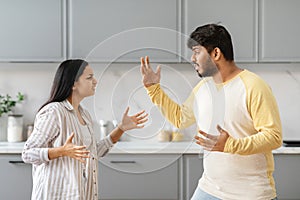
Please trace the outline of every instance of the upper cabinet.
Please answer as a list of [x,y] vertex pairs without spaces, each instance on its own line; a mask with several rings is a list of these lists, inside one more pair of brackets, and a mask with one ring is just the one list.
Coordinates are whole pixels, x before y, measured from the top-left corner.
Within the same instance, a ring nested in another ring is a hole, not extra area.
[[186,40],[190,33],[195,30],[196,27],[209,23],[219,23],[227,28],[231,35],[234,49],[235,60],[239,62],[255,62],[258,60],[257,51],[257,35],[258,37],[257,28],[257,15],[257,0],[248,0],[244,1],[236,0],[216,0],[212,1],[200,0],[184,0],[183,6],[183,10],[184,22],[183,20],[184,33],[186,36],[183,40],[182,49],[186,59],[189,61],[191,55],[191,51],[186,47]]
[[299,24],[300,14],[299,10],[300,6],[300,0],[261,0],[260,3],[260,35],[260,49],[261,49],[259,57],[260,61],[267,62],[300,62],[300,55],[299,51],[300,41],[299,37],[300,33],[300,28]]
[[27,1],[19,0],[0,0],[0,25],[1,29],[0,34],[0,61],[17,61],[21,62],[42,61],[60,61],[65,58],[66,47],[64,38],[65,18],[64,14],[65,12],[65,6],[66,2],[62,0],[41,1],[37,0],[25,0]]
[[141,56],[150,56],[151,61],[166,62],[189,62],[192,51],[187,48],[186,43],[190,34],[197,27],[209,23],[219,23],[227,28],[232,37],[236,62],[300,62],[300,56],[298,52],[300,29],[297,24],[300,17],[300,0],[215,0],[211,1],[201,0],[93,0],[53,0],[49,1],[29,0],[25,1],[19,0],[0,0],[0,24],[1,28],[0,35],[0,62],[59,62],[67,58],[82,58],[94,62],[138,62]]
[[105,0],[71,0],[69,6],[69,49],[69,57],[73,58],[80,57],[85,58],[90,61],[111,62],[125,61],[138,62],[140,57],[148,55],[154,61],[178,62],[179,43],[177,29],[178,31],[178,1],[170,0],[112,0],[109,1]]

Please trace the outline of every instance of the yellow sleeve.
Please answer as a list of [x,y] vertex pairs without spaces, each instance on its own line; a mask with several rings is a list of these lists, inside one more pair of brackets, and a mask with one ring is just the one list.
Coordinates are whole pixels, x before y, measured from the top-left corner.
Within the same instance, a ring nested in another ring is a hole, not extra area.
[[161,89],[160,84],[156,84],[146,88],[149,96],[151,100],[160,110],[162,114],[166,117],[168,121],[178,128],[185,128],[193,124],[195,121],[193,110],[194,100],[194,92],[192,92],[190,96],[188,98],[181,106],[168,97],[168,95]]
[[275,99],[273,95],[270,87],[261,79],[257,76],[253,76],[243,80],[246,86],[247,94],[247,105],[248,111],[253,121],[254,128],[257,132],[247,137],[237,139],[229,137],[225,145],[224,152],[245,155],[268,152],[280,147],[282,144],[282,130],[278,107]]

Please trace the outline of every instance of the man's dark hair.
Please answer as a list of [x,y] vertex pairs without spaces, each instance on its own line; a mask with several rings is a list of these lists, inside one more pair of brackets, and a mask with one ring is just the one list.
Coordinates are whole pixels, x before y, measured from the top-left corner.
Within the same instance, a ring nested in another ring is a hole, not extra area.
[[196,28],[191,34],[189,40],[188,38],[187,46],[191,49],[193,48],[192,47],[200,45],[206,48],[207,52],[211,53],[214,48],[218,47],[224,55],[225,59],[229,61],[233,61],[234,59],[233,47],[231,37],[228,31],[223,26],[215,24],[207,24]]

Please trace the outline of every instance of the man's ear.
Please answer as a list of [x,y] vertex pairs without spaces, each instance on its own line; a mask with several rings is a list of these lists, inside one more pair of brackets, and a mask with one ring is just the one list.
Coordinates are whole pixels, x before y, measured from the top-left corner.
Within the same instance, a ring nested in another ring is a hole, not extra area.
[[217,47],[215,47],[211,53],[211,58],[212,56],[213,60],[217,61],[221,59],[222,54],[221,50]]

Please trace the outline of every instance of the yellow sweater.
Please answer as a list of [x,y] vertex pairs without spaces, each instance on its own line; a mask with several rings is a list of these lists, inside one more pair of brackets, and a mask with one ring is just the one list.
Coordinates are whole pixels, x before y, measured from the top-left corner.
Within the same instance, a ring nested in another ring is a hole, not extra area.
[[216,128],[217,123],[230,134],[225,146],[224,152],[212,152],[204,151],[204,172],[199,181],[199,187],[203,190],[221,199],[237,199],[262,200],[271,199],[276,197],[275,183],[272,174],[274,170],[274,162],[272,150],[281,146],[282,142],[282,135],[281,124],[277,104],[270,88],[263,80],[253,73],[246,70],[243,71],[230,80],[220,84],[215,84],[212,78],[205,78],[199,82],[185,102],[180,106],[169,98],[161,88],[158,83],[147,88],[148,93],[153,103],[157,105],[165,117],[178,128],[183,128],[191,125],[196,122],[199,129],[215,135],[219,134]]

